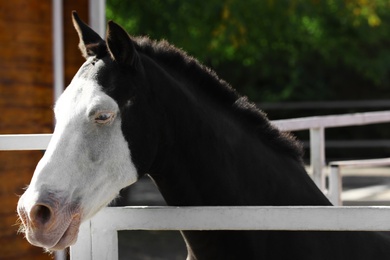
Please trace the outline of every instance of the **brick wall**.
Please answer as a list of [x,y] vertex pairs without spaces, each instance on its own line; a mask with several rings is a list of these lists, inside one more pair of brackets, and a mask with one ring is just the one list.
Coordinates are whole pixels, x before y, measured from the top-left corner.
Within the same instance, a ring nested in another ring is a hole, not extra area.
[[[51,133],[53,129],[53,71],[52,64],[53,60],[52,47],[52,1],[32,0],[14,0],[10,1],[0,1],[0,134],[45,133]],[[10,152],[0,151],[0,259],[49,259],[53,257],[43,253],[42,249],[31,246],[21,234],[17,234],[18,226],[14,224],[17,222],[16,211],[18,196],[23,193],[23,188],[29,183],[36,165],[43,153],[39,151],[24,151]],[[71,10],[77,10],[79,14],[84,20],[88,20],[88,0],[65,0],[64,4],[65,72],[65,81],[67,85],[83,61],[77,48],[78,38],[73,28],[71,20]]]

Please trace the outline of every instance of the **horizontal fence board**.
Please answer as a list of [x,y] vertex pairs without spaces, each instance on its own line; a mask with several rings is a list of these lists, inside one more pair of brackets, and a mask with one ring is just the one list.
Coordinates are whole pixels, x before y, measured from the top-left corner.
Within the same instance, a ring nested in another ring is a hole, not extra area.
[[[15,135],[0,135],[0,150],[45,150],[51,138],[52,134],[19,134]],[[328,148],[371,148],[386,147],[390,147],[390,140],[386,139],[387,140],[326,140],[325,145]],[[304,147],[310,147],[310,143],[307,139],[302,141]],[[39,140],[35,139],[38,138]]]
[[0,150],[44,150],[47,148],[48,144],[51,140],[52,134],[28,134],[24,135],[21,134],[17,135],[0,135]]
[[[371,140],[363,139],[365,140],[359,139],[355,140],[326,140],[325,145],[326,148],[336,149],[343,148],[389,148],[390,146],[390,141],[389,139]],[[311,147],[310,146],[310,141],[308,140],[303,140],[302,142],[305,148]]]
[[351,168],[364,167],[373,167],[386,166],[390,166],[390,158],[381,158],[377,159],[357,160],[337,161],[333,161],[328,164],[332,167],[340,167],[344,168],[347,167]]
[[359,125],[373,124],[380,123],[386,123],[390,122],[390,111],[379,111],[375,112],[359,113],[340,115],[320,116],[300,118],[280,120],[275,120],[271,122],[282,131],[293,131],[304,130],[312,128],[326,128],[341,127]]
[[346,100],[338,101],[309,101],[289,102],[283,101],[285,102],[265,102],[257,103],[257,106],[263,110],[267,111],[268,110],[293,110],[291,109],[298,110],[313,110],[346,109],[357,109],[363,108],[378,109],[376,110],[388,108],[390,107],[390,100],[380,99],[382,100],[354,100],[350,101]]
[[341,207],[305,206],[296,207],[287,206],[283,207],[121,207],[117,208],[113,207],[104,209],[100,212],[91,220],[92,232],[97,233],[101,232],[105,233],[109,230],[219,230],[276,230],[283,231],[287,230],[306,231],[354,231],[358,230],[363,231],[386,231],[390,230],[390,207],[383,206],[369,207]]

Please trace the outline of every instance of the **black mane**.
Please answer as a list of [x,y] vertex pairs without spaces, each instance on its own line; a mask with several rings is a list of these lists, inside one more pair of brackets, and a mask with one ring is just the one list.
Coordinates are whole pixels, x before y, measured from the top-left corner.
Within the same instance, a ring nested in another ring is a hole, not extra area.
[[137,51],[159,62],[184,74],[201,88],[209,95],[218,98],[217,102],[220,102],[229,110],[236,114],[252,131],[256,131],[259,138],[263,140],[265,144],[269,144],[272,149],[275,149],[297,160],[301,161],[303,152],[302,145],[298,142],[294,136],[289,133],[282,132],[272,125],[266,116],[254,103],[250,102],[247,98],[240,95],[225,81],[219,78],[215,72],[209,68],[205,66],[182,50],[175,47],[164,40],[160,41],[155,41],[145,37],[138,37],[133,39],[136,45]]

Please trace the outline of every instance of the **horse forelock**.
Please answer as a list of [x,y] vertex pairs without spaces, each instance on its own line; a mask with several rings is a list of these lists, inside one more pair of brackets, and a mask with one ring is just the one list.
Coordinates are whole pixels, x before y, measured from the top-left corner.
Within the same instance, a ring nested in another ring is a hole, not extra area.
[[97,43],[91,43],[84,45],[86,46],[87,54],[86,52],[87,57],[90,56],[95,56],[99,59],[107,55],[108,55],[107,47],[105,43],[106,42],[99,42]]

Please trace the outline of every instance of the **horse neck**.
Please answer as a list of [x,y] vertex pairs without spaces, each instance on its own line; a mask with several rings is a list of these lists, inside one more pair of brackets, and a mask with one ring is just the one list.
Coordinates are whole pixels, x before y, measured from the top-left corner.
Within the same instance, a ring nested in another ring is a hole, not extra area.
[[154,166],[150,173],[160,190],[169,205],[207,206],[216,205],[220,206],[227,205],[325,205],[330,204],[308,176],[300,162],[285,154],[280,154],[262,142],[258,136],[250,132],[240,121],[237,116],[227,113],[224,108],[207,95],[196,92],[197,87],[182,79],[173,78],[165,71],[160,71],[160,76],[155,85],[156,91],[165,114],[166,124],[164,128],[165,136]]

